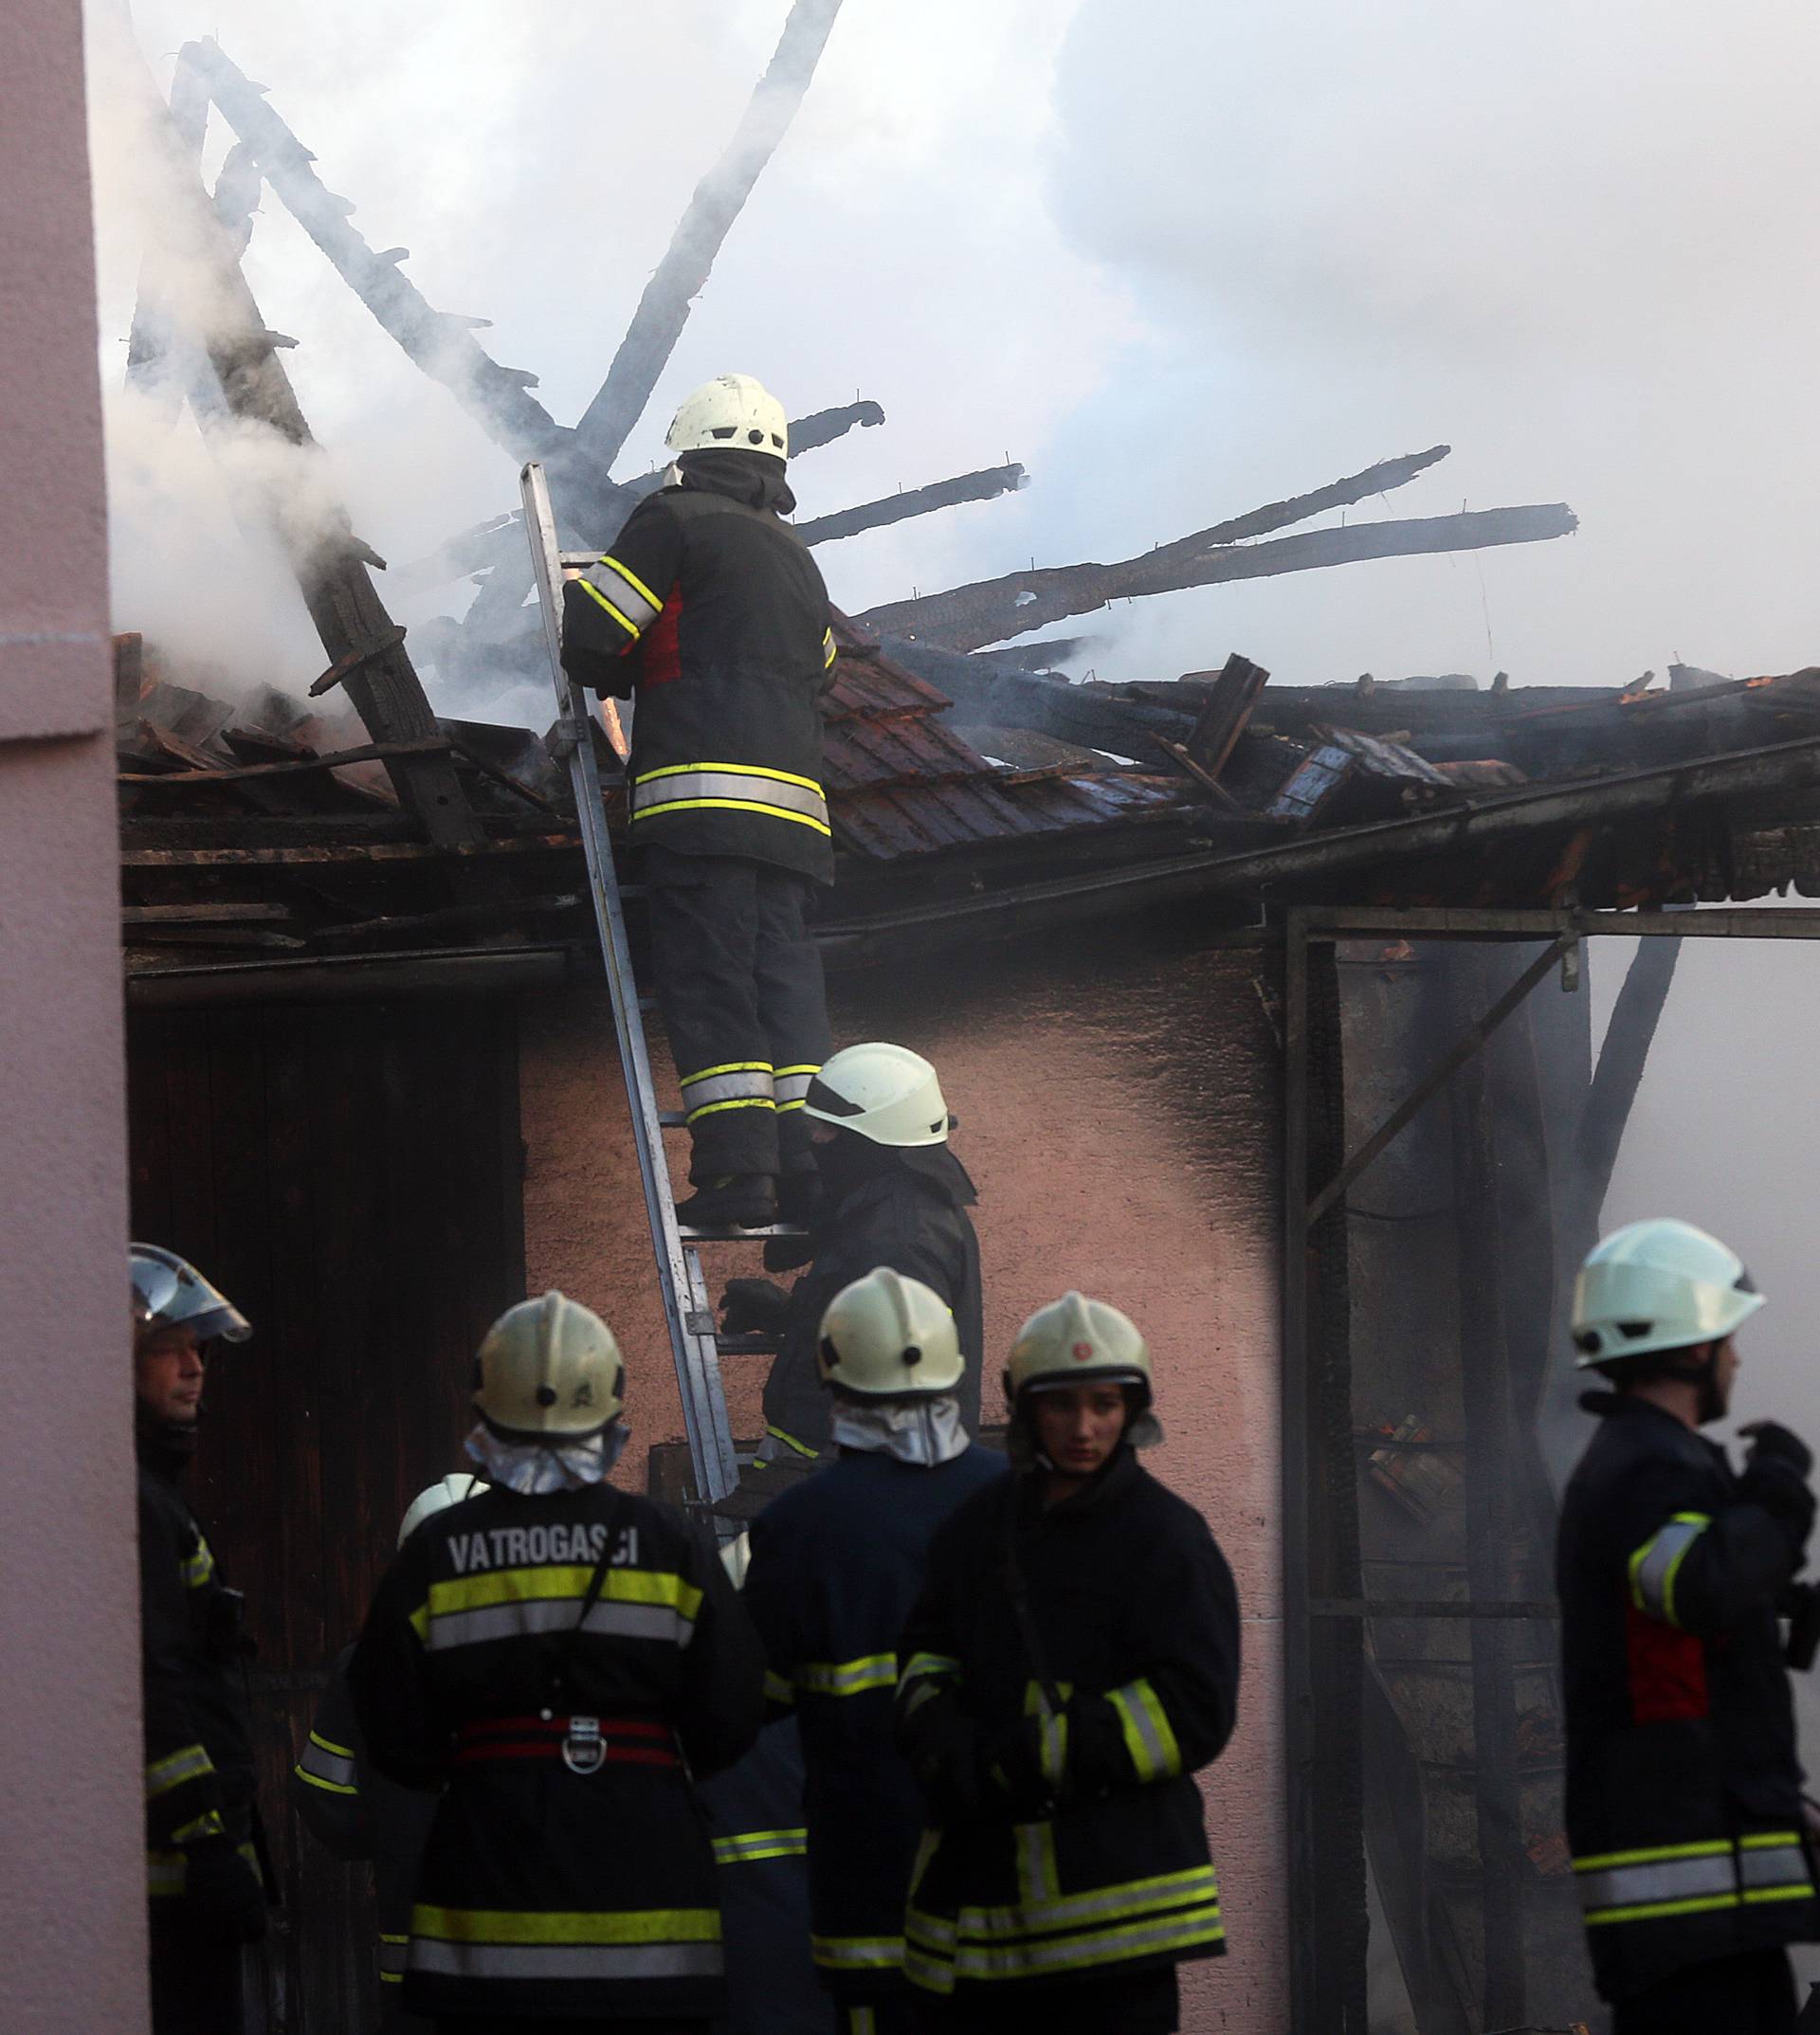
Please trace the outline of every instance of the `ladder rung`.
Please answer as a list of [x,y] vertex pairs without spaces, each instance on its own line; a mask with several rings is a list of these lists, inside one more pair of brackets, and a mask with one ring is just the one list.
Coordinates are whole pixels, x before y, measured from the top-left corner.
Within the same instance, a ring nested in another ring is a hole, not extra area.
[[703,1228],[685,1224],[679,1224],[678,1235],[682,1242],[691,1244],[761,1242],[773,1239],[802,1240],[809,1236],[806,1226],[780,1223],[753,1228]]
[[637,1002],[638,1007],[641,1011],[649,1011],[658,1008],[658,1000],[654,993],[646,992],[642,992],[638,995]]
[[662,1128],[674,1129],[685,1127],[687,1123],[687,1114],[679,1110],[659,1110],[658,1119]]
[[648,886],[641,883],[622,883],[617,886],[620,899],[643,899],[648,895]]
[[717,1352],[723,1355],[766,1355],[777,1354],[782,1345],[777,1337],[761,1334],[734,1335],[721,1334],[716,1336]]

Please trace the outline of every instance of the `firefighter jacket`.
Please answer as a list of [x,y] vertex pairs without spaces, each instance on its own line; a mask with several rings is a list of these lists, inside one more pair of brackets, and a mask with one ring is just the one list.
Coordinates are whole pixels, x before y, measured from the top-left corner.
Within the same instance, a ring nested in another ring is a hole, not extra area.
[[329,1682],[293,1772],[290,1786],[291,1802],[304,1826],[337,1858],[371,1862],[377,1917],[379,1974],[389,2010],[404,1976],[413,1895],[435,1805],[434,1795],[400,1785],[373,1769],[347,1685],[350,1646],[334,1663]]
[[903,1960],[903,1908],[922,1819],[917,1787],[893,1740],[898,1640],[922,1584],[929,1544],[937,1528],[965,1499],[1006,1476],[1004,1457],[974,1445],[939,1465],[912,1465],[884,1455],[844,1450],[825,1469],[784,1492],[751,1525],[752,1559],[743,1596],[767,1652],[767,1691],[774,1702],[793,1706],[803,1738],[813,1957],[830,1990],[844,2001],[873,2001],[898,1987]]
[[1793,1464],[1758,1458],[1739,1476],[1720,1448],[1645,1400],[1596,1391],[1581,1402],[1605,1418],[1566,1489],[1557,1547],[1567,1729],[1567,1829],[1598,1989],[1607,2000],[1622,2000],[1688,1966],[1816,1935],[1816,1907],[1788,1681],[1778,1634],[1775,1601],[1801,1563],[1814,1503]]
[[818,1454],[829,1437],[830,1412],[815,1361],[821,1319],[828,1304],[845,1286],[883,1265],[929,1285],[953,1311],[966,1370],[955,1394],[970,1435],[977,1432],[980,1413],[983,1309],[978,1241],[968,1209],[978,1198],[965,1169],[947,1146],[902,1150],[851,1137],[823,1150],[824,1199],[809,1238],[813,1265],[793,1286],[778,1355],[766,1381],[763,1406],[768,1430],[801,1456]]
[[418,2014],[628,2018],[705,2016],[720,2004],[722,1962],[713,1849],[689,1778],[729,1765],[753,1739],[762,1711],[762,1663],[755,1638],[715,1554],[676,1515],[656,1502],[600,1484],[532,1497],[497,1486],[430,1517],[404,1545],[381,1584],[348,1671],[348,1684],[373,1765],[405,1787],[442,1788],[411,1911],[402,2003]]
[[153,1423],[140,1408],[136,1436],[141,1608],[148,1889],[155,1901],[199,1895],[192,1875],[218,1888],[225,1873],[250,1873],[255,1887],[262,1879],[254,1843],[255,1770],[249,1709],[246,1692],[241,1595],[222,1583],[209,1547],[182,1493],[180,1480],[194,1443],[191,1430]]
[[899,1739],[925,1782],[934,1766],[974,1765],[977,1789],[962,1772],[920,1845],[905,1916],[905,1975],[929,1992],[991,1998],[984,1989],[1068,1976],[1114,1976],[1223,1953],[1224,1928],[1194,1772],[1219,1754],[1234,1727],[1239,1676],[1239,1613],[1231,1574],[1203,1518],[1121,1449],[1085,1489],[1044,1510],[1040,1476],[1014,1476],[975,1494],[935,1535],[925,1586],[900,1644]]
[[715,2035],[836,2035],[834,2007],[818,1983],[810,1952],[810,1919],[807,1868],[808,1832],[804,1818],[804,1766],[801,1740],[793,1718],[769,1723],[740,1760],[702,1784],[699,1793],[709,1818],[719,1873],[728,1998]]
[[697,452],[682,458],[682,481],[641,501],[599,563],[564,586],[564,667],[602,695],[636,696],[628,776],[631,840],[693,854],[751,859],[830,883],[833,872],[831,836],[822,787],[822,700],[836,655],[826,587],[809,552],[777,514],[794,507],[779,460],[749,452]]

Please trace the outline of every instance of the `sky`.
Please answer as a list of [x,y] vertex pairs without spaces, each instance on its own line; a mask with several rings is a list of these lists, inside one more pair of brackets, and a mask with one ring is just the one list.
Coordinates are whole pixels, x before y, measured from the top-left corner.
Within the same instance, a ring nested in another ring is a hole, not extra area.
[[[1272,9],[1216,10],[1180,0],[846,0],[808,100],[725,248],[622,470],[651,464],[677,397],[726,367],[759,372],[797,413],[864,392],[889,421],[801,462],[794,478],[807,515],[1013,457],[1030,469],[1027,492],[822,549],[834,597],[848,609],[1020,567],[1119,556],[1401,452],[1449,442],[1452,458],[1350,519],[1565,500],[1582,518],[1574,537],[1492,553],[1378,563],[1162,597],[1057,627],[1096,639],[1076,670],[1162,679],[1242,649],[1287,681],[1507,668],[1516,682],[1626,681],[1678,657],[1737,674],[1799,666],[1812,645],[1809,537],[1820,514],[1820,402],[1809,363],[1820,145],[1802,97],[1820,52],[1820,18],[1800,5],[1461,4],[1461,0],[1291,0]],[[208,32],[264,85],[374,245],[409,245],[408,271],[436,305],[493,319],[482,344],[542,376],[541,398],[566,423],[587,403],[692,186],[730,133],[788,11],[783,0],[673,0],[662,9],[467,0],[280,10],[241,0],[136,0],[136,43],[161,88],[182,41]],[[509,460],[408,363],[269,195],[246,263],[268,321],[300,341],[285,358],[359,529],[400,562],[514,499]],[[116,399],[117,490],[133,542],[116,576],[119,626],[165,617],[205,632],[230,544],[200,447],[162,448]],[[93,0],[105,372],[118,385],[145,221],[121,71],[123,0]],[[261,600],[225,607],[284,609],[282,567],[265,558]],[[294,602],[281,654],[314,656]],[[446,597],[397,605],[407,622],[447,607]],[[159,496],[175,471],[183,514]]]

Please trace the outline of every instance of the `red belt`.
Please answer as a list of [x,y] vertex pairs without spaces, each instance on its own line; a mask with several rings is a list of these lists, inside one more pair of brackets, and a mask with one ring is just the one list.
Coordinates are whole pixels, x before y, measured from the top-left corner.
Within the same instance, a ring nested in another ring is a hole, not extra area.
[[647,1719],[600,1717],[518,1717],[474,1720],[460,1727],[453,1765],[509,1759],[560,1759],[573,1771],[586,1774],[608,1763],[680,1768],[681,1763],[669,1727]]

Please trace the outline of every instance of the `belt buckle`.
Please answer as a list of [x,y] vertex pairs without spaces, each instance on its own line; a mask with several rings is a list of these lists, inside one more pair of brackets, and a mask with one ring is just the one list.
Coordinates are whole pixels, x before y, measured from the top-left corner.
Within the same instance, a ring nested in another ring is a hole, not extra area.
[[605,1763],[608,1748],[597,1717],[572,1717],[561,1748],[562,1760],[572,1772],[581,1775],[595,1773]]

